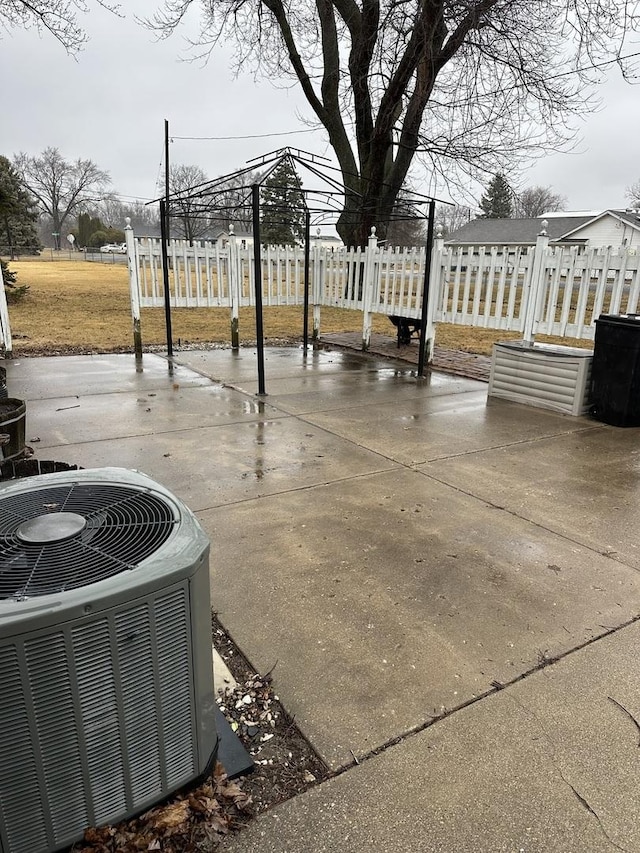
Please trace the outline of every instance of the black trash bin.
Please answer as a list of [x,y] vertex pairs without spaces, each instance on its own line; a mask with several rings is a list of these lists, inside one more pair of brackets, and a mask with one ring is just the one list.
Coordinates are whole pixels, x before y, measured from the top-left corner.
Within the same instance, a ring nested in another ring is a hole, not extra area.
[[601,315],[596,321],[596,330],[591,380],[590,412],[597,420],[614,426],[627,427],[640,426],[640,314],[622,314],[620,315]]
[[0,399],[0,460],[12,459],[23,454],[25,447],[26,404],[23,400],[12,398]]

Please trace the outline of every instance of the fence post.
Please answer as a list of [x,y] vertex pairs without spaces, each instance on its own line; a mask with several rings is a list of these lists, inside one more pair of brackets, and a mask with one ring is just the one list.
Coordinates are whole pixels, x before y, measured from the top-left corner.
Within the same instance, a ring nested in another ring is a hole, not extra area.
[[532,346],[534,342],[534,327],[538,317],[544,293],[544,272],[545,268],[544,261],[549,243],[549,239],[546,229],[548,225],[547,220],[542,220],[542,230],[536,239],[532,269],[527,290],[523,294],[524,310],[523,338],[525,343]]
[[142,360],[142,349],[141,322],[139,280],[138,271],[138,264],[135,247],[135,243],[133,230],[131,226],[131,219],[126,216],[125,223],[125,236],[127,251],[127,258],[129,277],[131,310],[133,325],[134,351],[136,360]]
[[433,243],[429,279],[430,284],[429,291],[429,297],[427,305],[427,318],[425,334],[426,346],[426,363],[431,363],[433,359],[435,340],[435,318],[441,294],[442,268],[442,260],[444,245],[444,240],[441,227],[438,227],[436,238]]
[[0,342],[4,347],[6,358],[12,358],[12,340],[4,280],[0,269]]
[[231,339],[232,349],[239,350],[239,314],[240,292],[238,250],[237,238],[234,232],[234,226],[230,224],[229,229],[228,252],[228,259],[227,268],[229,292],[231,307]]
[[373,225],[364,256],[363,293],[363,322],[362,351],[368,351],[370,344],[372,321],[371,308],[376,284],[374,274],[376,266],[376,259],[378,242],[376,235],[376,229]]
[[320,245],[313,245],[313,263],[312,267],[313,273],[312,279],[313,283],[312,290],[313,318],[313,323],[312,340],[315,347],[319,338],[320,332],[321,308],[325,266],[324,251]]

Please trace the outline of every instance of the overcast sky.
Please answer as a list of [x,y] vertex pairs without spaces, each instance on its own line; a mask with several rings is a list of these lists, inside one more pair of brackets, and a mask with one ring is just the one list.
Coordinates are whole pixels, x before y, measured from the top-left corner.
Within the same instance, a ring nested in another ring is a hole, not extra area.
[[[39,36],[35,30],[0,32],[0,70],[2,85],[2,142],[0,153],[10,157],[21,151],[36,155],[48,146],[58,147],[66,158],[88,157],[110,173],[114,189],[123,196],[149,199],[157,196],[163,156],[164,118],[170,122],[172,162],[200,165],[210,178],[242,168],[248,159],[287,145],[324,155],[330,153],[322,132],[309,133],[299,117],[311,114],[298,88],[278,88],[247,73],[235,78],[230,69],[231,51],[218,48],[207,66],[179,60],[186,55],[184,36],[196,34],[197,16],[192,14],[182,32],[161,43],[134,21],[134,13],[150,14],[156,6],[155,0],[126,0],[126,19],[120,19],[97,7],[80,19],[91,39],[75,60],[49,35]],[[555,154],[535,163],[522,179],[522,185],[546,184],[567,197],[569,210],[626,207],[625,189],[640,178],[640,87],[626,84],[614,70],[599,91],[604,107],[596,114],[587,115],[580,127],[582,139],[574,153]],[[290,135],[247,140],[186,140],[179,137],[235,137],[283,133]],[[444,187],[437,186],[437,195],[447,197]]]

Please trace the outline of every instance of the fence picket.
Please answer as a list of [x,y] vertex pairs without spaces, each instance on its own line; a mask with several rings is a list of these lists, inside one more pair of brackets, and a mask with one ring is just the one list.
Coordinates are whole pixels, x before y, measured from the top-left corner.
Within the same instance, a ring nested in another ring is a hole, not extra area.
[[480,309],[480,302],[484,284],[485,266],[485,246],[479,248],[475,279],[473,286],[473,297],[471,321],[471,325],[475,326],[482,325],[479,321]]
[[[516,324],[515,316],[518,293],[520,282],[521,271],[524,263],[525,276],[528,262],[528,257],[527,250],[517,247],[513,265],[509,279],[509,285],[507,305],[504,328],[505,330],[515,328]],[[509,266],[507,263],[507,270]]]
[[508,262],[501,265],[498,280],[495,303],[494,316],[499,326],[502,316],[502,312],[504,301],[505,290],[509,266]]
[[453,296],[451,306],[451,312],[449,322],[454,322],[453,318],[455,317],[459,310],[460,300],[460,293],[462,269],[463,247],[459,247],[456,256]]
[[638,305],[640,294],[640,256],[636,255],[632,257],[627,255],[627,269],[632,266],[631,277],[631,283],[629,286],[629,292],[627,306],[628,313],[636,313],[638,309]]
[[544,333],[551,334],[555,323],[557,319],[557,308],[560,289],[560,282],[562,269],[561,264],[561,253],[555,248],[547,256],[547,273],[550,282],[549,286],[546,310],[546,321],[544,325]]
[[581,337],[584,326],[587,301],[591,284],[591,274],[594,267],[596,251],[590,248],[585,258],[583,255],[581,259],[583,263],[581,273],[574,318],[574,337]]
[[[591,322],[603,312],[605,301],[607,294],[608,263],[603,263],[598,271],[597,281],[595,291],[593,307],[591,313]],[[611,294],[609,301],[613,302],[613,294]],[[609,261],[609,254],[607,251],[607,261]]]
[[[617,266],[615,280],[612,286],[611,293],[611,299],[609,313],[617,313],[621,312],[623,301],[625,287],[626,269],[626,260],[627,254],[626,251],[616,255]],[[602,275],[605,282],[608,283],[608,275],[609,269],[603,269]],[[610,258],[611,254],[611,250],[609,247],[607,255],[608,260],[607,267],[611,264]]]

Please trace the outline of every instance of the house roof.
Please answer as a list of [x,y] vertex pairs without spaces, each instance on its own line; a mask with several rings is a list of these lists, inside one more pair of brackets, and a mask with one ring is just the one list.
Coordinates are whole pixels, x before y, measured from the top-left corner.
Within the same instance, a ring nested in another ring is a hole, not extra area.
[[[220,227],[213,230],[212,233],[211,239],[215,240],[223,238],[229,238],[231,235],[231,230],[228,228]],[[241,229],[234,226],[233,231],[234,236],[239,239],[253,239],[253,232]]]
[[551,241],[557,241],[593,220],[594,216],[590,214],[570,215],[561,216],[529,218],[491,219],[487,218],[473,220],[454,232],[446,241],[448,243],[489,245],[534,244],[542,229],[542,221],[547,220],[547,233]]
[[588,222],[577,225],[564,235],[565,239],[569,238],[577,231],[584,227],[598,221],[606,216],[610,216],[640,231],[640,211],[634,210],[617,210],[610,209],[593,216]]

